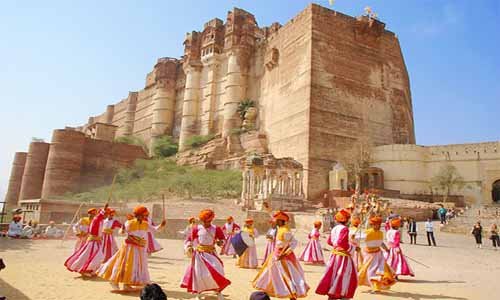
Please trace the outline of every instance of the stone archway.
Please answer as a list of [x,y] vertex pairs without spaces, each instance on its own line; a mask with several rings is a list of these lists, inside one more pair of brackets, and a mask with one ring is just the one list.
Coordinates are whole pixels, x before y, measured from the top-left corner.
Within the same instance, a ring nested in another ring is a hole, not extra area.
[[493,202],[498,203],[500,203],[500,180],[498,180],[494,182],[492,186],[492,196]]

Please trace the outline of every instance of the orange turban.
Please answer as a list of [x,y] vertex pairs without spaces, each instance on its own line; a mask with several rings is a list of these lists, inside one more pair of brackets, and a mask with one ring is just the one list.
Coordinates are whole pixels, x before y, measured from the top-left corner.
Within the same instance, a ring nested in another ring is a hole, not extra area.
[[398,229],[401,225],[401,219],[399,218],[393,218],[393,220],[392,218],[390,222],[391,226],[392,227],[398,227]]
[[275,224],[276,222],[277,221],[273,218],[272,217],[269,221],[270,224]]
[[20,221],[21,220],[21,216],[17,215],[13,217],[13,220],[16,221]]
[[126,220],[131,220],[135,217],[134,216],[133,214],[127,214],[126,218],[128,219]]
[[98,214],[97,213],[97,209],[95,208],[90,208],[89,210],[88,208],[87,214],[94,215]]
[[382,218],[379,216],[374,216],[369,219],[369,223],[372,225],[380,225],[382,222]]
[[142,217],[148,216],[149,213],[147,208],[141,205],[134,207],[133,214],[136,216],[140,216],[138,215],[144,216]]
[[209,209],[203,209],[199,214],[199,219],[204,222],[210,222],[215,218],[215,214],[213,210]]
[[316,221],[313,223],[315,228],[320,228],[322,226],[322,222],[320,221]]
[[359,216],[353,216],[351,220],[351,224],[356,227],[360,225],[361,224],[361,220]]
[[196,221],[195,217],[190,217],[188,220],[189,223],[194,223],[195,219]]
[[115,212],[115,210],[111,208],[107,208],[105,211],[106,214],[109,215],[115,215],[116,210]]
[[277,211],[273,216],[274,219],[277,220],[281,220],[287,222],[288,222],[290,218],[288,214],[282,211]]
[[235,219],[231,216],[227,217],[227,222],[231,222]]
[[335,219],[338,223],[339,222],[343,223],[348,221],[350,217],[350,215],[349,211],[345,210],[346,209],[341,209],[340,211],[335,214]]
[[250,225],[254,223],[254,220],[250,218],[245,220],[245,224],[246,224]]

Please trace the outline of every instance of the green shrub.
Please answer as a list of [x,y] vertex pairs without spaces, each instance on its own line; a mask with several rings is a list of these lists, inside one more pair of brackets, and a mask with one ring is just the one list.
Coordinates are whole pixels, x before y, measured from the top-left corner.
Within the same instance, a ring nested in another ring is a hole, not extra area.
[[143,139],[139,137],[135,136],[121,136],[116,138],[115,137],[115,142],[128,144],[133,145],[141,146],[146,153],[150,152],[149,151],[147,146]]
[[196,135],[189,137],[186,141],[186,145],[190,148],[197,148],[202,146],[209,142],[210,140],[214,139],[215,135],[211,134],[209,135],[202,136],[200,135]]
[[154,156],[158,158],[162,158],[169,157],[176,154],[178,150],[178,144],[174,142],[171,136],[163,136],[153,142],[153,152]]
[[238,104],[238,106],[237,111],[240,116],[241,119],[244,119],[246,113],[249,107],[255,107],[255,103],[253,100],[247,99],[242,101]]

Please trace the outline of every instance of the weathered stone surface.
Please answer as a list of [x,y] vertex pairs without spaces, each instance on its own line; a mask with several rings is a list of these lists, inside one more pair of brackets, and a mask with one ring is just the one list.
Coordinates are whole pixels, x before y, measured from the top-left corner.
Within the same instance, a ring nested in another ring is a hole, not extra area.
[[16,152],[15,154],[13,163],[9,180],[8,190],[5,196],[5,202],[6,207],[5,211],[7,212],[16,207],[18,203],[22,182],[26,162],[28,153],[24,152]]
[[48,156],[50,144],[42,142],[32,142],[30,145],[25,167],[23,176],[21,189],[20,193],[19,200],[32,199],[36,199],[41,197],[43,183],[44,177]]

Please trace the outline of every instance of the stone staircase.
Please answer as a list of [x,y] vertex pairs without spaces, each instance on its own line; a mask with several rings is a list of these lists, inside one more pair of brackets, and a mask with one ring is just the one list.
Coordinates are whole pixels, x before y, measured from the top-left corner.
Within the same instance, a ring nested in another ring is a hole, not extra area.
[[497,223],[495,224],[500,225],[500,205],[486,205],[479,208],[470,208],[464,211],[464,213],[455,217],[447,224],[441,228],[441,231],[445,232],[465,234],[470,234],[473,226],[477,221],[480,221],[484,231],[487,231],[492,223]]

